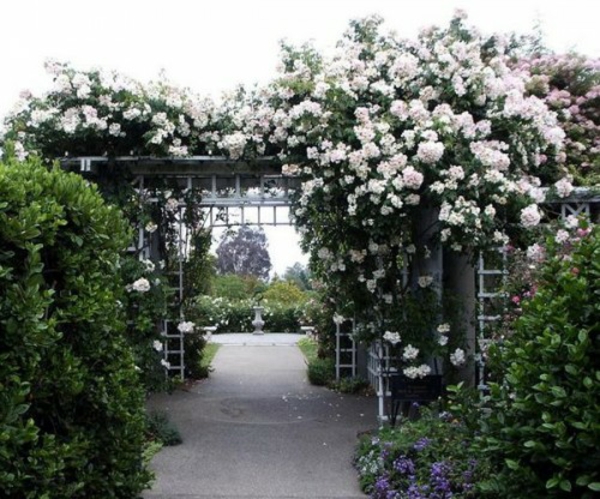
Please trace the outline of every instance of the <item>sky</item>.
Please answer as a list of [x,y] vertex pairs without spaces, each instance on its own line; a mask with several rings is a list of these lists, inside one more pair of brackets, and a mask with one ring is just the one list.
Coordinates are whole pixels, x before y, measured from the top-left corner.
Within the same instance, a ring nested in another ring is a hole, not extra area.
[[[600,33],[597,28],[600,17],[600,1],[596,0],[325,0],[105,0],[98,2],[79,0],[5,0],[0,3],[0,66],[0,119],[15,104],[22,89],[39,94],[50,88],[51,82],[43,68],[44,60],[51,59],[67,62],[80,69],[99,67],[119,71],[141,81],[155,80],[162,69],[174,83],[216,97],[239,84],[265,83],[274,76],[281,39],[297,44],[311,41],[323,52],[333,47],[351,20],[377,13],[385,19],[385,27],[407,37],[414,37],[420,28],[434,24],[446,25],[456,8],[466,10],[470,22],[485,32],[530,32],[539,22],[548,45],[559,52],[574,49],[592,56],[600,56]],[[280,274],[296,261],[306,261],[297,247],[294,229],[266,227],[274,269]]]

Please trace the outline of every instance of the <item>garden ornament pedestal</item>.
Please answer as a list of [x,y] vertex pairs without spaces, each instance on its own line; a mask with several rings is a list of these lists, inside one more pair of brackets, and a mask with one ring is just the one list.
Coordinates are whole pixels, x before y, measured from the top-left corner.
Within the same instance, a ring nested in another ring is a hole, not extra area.
[[314,326],[301,326],[300,329],[307,337],[312,338],[314,334]]
[[253,309],[255,313],[255,317],[251,324],[255,327],[253,334],[254,335],[262,335],[265,333],[262,329],[264,325],[264,321],[262,319],[261,314],[263,310],[263,307],[258,306],[254,306]]
[[210,341],[211,338],[213,333],[217,330],[217,326],[206,326],[202,328],[204,332],[206,340],[209,341]]

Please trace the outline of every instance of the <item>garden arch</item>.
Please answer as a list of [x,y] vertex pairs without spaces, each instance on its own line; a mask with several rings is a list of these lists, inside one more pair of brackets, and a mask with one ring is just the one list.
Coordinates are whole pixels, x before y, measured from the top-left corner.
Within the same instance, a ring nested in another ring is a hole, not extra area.
[[[282,174],[281,166],[274,158],[266,157],[246,161],[214,156],[197,156],[182,158],[139,157],[129,156],[113,158],[90,156],[60,159],[62,167],[98,182],[100,170],[109,164],[126,172],[128,180],[138,192],[143,192],[148,185],[157,180],[176,184],[183,191],[194,189],[201,191],[201,198],[196,207],[204,212],[206,227],[241,225],[291,225],[290,218],[281,213],[291,207],[291,194],[301,186],[299,178]],[[506,275],[502,255],[480,255],[475,266],[470,265],[466,257],[443,261],[443,248],[438,248],[428,262],[428,271],[439,284],[445,278],[456,293],[471,303],[464,312],[477,319],[468,332],[467,345],[474,354],[475,362],[467,376],[483,391],[486,387],[485,359],[482,354],[487,340],[487,331],[489,324],[499,320],[500,316],[492,311],[495,302],[503,296],[499,289]],[[366,352],[366,374],[378,397],[378,414],[381,421],[387,418],[387,400],[390,396],[389,379],[394,372],[386,345],[379,341],[372,344]],[[358,348],[352,337],[354,327],[353,320],[335,324],[336,342],[336,376],[339,380],[346,372],[355,377],[358,370]],[[553,201],[550,208],[556,217],[578,216],[583,214],[592,219],[600,217],[600,195],[579,187],[570,197]],[[171,326],[165,319],[161,327],[165,344],[164,355],[170,362],[169,370],[184,379],[184,334]],[[187,237],[188,231],[181,212],[186,208],[180,204],[178,238],[179,267],[176,277],[178,298],[182,302],[184,295],[184,275],[182,266],[189,244]],[[136,240],[129,250],[138,254],[140,258],[161,259],[162,255],[143,227],[138,227]],[[232,222],[230,214],[234,209],[239,211],[239,220]],[[249,221],[246,217],[249,212],[254,212],[256,221]]]
[[[247,214],[253,211],[256,219],[255,225],[291,225],[290,218],[281,213],[291,207],[291,193],[300,187],[300,179],[282,174],[281,165],[273,158],[265,157],[251,161],[237,161],[226,157],[198,156],[183,158],[136,157],[130,156],[113,158],[89,156],[62,159],[61,164],[65,168],[97,181],[101,170],[109,164],[126,172],[130,183],[140,193],[155,180],[174,183],[184,191],[194,189],[201,191],[201,198],[196,207],[205,213],[205,221],[207,228],[248,224]],[[439,249],[429,261],[429,271],[439,284],[446,277],[455,291],[472,304],[465,312],[476,318],[476,323],[470,328],[467,340],[468,347],[475,353],[473,371],[467,374],[483,391],[486,386],[485,358],[481,353],[487,340],[486,334],[489,324],[501,319],[499,315],[491,311],[494,303],[502,296],[498,289],[507,273],[501,264],[502,258],[480,255],[476,266],[471,266],[464,257],[447,262],[442,261],[443,248]],[[394,372],[386,346],[377,341],[366,351],[366,374],[378,397],[378,415],[382,420],[387,418],[387,400],[390,396],[389,377]],[[352,340],[353,326],[352,320],[343,324],[336,324],[336,375],[338,379],[346,373],[357,375],[357,344]],[[585,189],[578,189],[568,198],[555,201],[551,207],[557,217],[585,215],[594,218],[600,213],[600,196]],[[169,371],[184,378],[184,334],[169,325],[169,321],[164,320],[161,329],[165,340],[164,357],[170,361]],[[179,268],[176,276],[177,292],[180,302],[184,299],[184,275],[182,266],[189,242],[186,236],[188,232],[180,212],[186,208],[180,204],[178,239]],[[137,239],[130,250],[137,253],[140,258],[162,259],[159,250],[143,227],[137,227]],[[239,210],[240,220],[232,221],[229,214],[234,210]]]
[[[194,208],[203,211],[204,228],[225,227],[237,225],[270,225],[275,226],[292,225],[287,211],[291,205],[290,193],[299,187],[299,180],[282,174],[280,165],[271,157],[260,158],[252,162],[232,160],[226,157],[198,156],[182,158],[167,158],[126,156],[114,158],[87,156],[64,158],[60,160],[62,167],[100,183],[102,170],[108,167],[118,169],[139,194],[156,181],[178,186],[184,192],[194,189],[200,192],[201,198]],[[168,370],[183,378],[185,369],[184,356],[184,333],[172,327],[165,318],[160,326],[164,340],[164,357],[169,363]],[[175,279],[179,304],[184,301],[184,281],[183,262],[188,252],[190,227],[186,227],[183,212],[187,207],[180,203],[176,217],[178,225],[177,252],[179,259]],[[164,258],[159,247],[145,228],[140,225],[130,251],[143,259],[158,261]],[[232,220],[231,214],[235,209],[239,214],[239,220]],[[247,218],[250,213],[254,215],[251,219]]]

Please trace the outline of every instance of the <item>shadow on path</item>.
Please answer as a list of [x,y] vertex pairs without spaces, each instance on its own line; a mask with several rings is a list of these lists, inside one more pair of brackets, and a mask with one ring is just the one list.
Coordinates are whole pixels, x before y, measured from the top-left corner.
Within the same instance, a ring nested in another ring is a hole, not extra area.
[[307,384],[304,357],[295,345],[279,346],[222,345],[213,362],[215,369],[208,380],[195,385],[186,391],[180,389],[171,395],[161,394],[150,399],[150,409],[165,410],[181,432],[184,443],[178,446],[165,448],[151,461],[157,477],[153,489],[143,494],[146,499],[172,498],[189,499],[212,498],[216,499],[303,498],[365,498],[358,488],[357,475],[351,463],[358,433],[376,427],[376,404],[374,399],[340,394]]

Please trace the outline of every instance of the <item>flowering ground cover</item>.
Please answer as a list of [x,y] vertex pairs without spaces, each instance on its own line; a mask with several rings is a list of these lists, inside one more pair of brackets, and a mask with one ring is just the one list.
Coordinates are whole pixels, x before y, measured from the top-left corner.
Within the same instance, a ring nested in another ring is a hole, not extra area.
[[449,412],[431,411],[422,407],[419,420],[404,421],[397,428],[385,428],[373,435],[363,436],[359,444],[355,463],[358,471],[362,488],[374,499],[442,499],[476,497],[475,484],[489,473],[490,466],[473,447],[474,434]]

